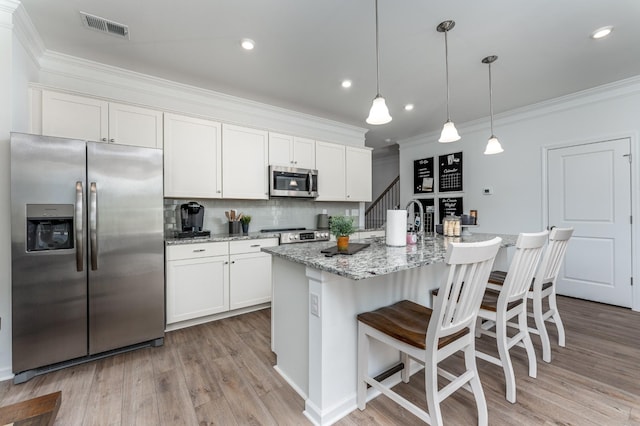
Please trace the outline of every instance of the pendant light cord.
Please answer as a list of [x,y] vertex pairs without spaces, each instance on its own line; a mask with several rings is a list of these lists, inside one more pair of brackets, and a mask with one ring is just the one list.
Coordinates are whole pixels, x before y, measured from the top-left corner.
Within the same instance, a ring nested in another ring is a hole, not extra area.
[[448,30],[444,30],[445,40],[445,58],[446,80],[446,93],[447,101],[446,105],[447,111],[447,121],[450,121],[449,104],[449,84],[448,63],[448,43],[447,36]]
[[492,86],[491,67],[491,63],[488,64],[489,70],[489,76],[490,106],[490,119],[491,135],[492,139],[494,137],[493,128],[493,115],[492,94]]
[[377,93],[376,97],[380,97],[379,82],[379,42],[378,37],[379,39],[378,30],[378,0],[375,0],[375,15],[376,37],[376,81]]

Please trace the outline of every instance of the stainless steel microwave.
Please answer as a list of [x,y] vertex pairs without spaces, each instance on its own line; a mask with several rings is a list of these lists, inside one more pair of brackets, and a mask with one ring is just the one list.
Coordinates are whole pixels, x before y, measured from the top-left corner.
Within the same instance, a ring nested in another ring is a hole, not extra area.
[[271,165],[269,169],[270,197],[287,197],[310,198],[315,198],[318,196],[317,183],[318,171],[313,169],[306,169]]

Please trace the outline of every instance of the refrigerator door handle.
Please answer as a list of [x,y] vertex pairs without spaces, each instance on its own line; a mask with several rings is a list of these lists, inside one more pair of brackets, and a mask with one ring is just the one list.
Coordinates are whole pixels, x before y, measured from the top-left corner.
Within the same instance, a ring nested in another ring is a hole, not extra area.
[[76,263],[77,271],[79,272],[83,271],[84,246],[83,241],[83,221],[84,219],[83,214],[84,198],[83,181],[76,181],[76,192],[75,215]]
[[90,187],[90,209],[89,213],[90,223],[90,230],[91,258],[91,270],[98,270],[98,252],[97,229],[97,188],[95,182],[91,182]]

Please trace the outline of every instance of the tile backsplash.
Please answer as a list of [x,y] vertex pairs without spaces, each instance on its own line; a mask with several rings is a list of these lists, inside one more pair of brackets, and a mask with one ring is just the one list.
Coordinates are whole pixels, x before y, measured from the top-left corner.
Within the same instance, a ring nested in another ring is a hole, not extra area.
[[164,214],[165,232],[168,236],[178,227],[176,209],[182,204],[194,200],[205,207],[204,220],[204,230],[210,230],[212,234],[223,234],[228,232],[228,222],[225,216],[224,212],[231,209],[252,217],[249,227],[249,232],[256,232],[262,229],[290,227],[302,227],[313,230],[316,226],[316,215],[325,212],[330,215],[347,215],[356,216],[354,220],[356,224],[362,225],[364,212],[360,211],[360,203],[338,202],[321,202],[288,198],[264,200],[222,200],[200,199],[193,200],[164,198]]

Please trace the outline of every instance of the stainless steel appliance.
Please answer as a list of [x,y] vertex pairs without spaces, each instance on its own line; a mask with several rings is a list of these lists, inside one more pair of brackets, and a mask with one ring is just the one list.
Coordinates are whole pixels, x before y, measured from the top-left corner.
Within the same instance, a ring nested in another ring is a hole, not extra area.
[[164,335],[163,192],[162,150],[14,133],[11,137],[11,208],[13,363],[14,381],[20,383],[49,368],[54,364],[81,361],[110,351],[143,343],[162,344]]
[[328,231],[316,230],[308,230],[304,228],[281,228],[277,229],[264,229],[260,232],[271,233],[280,233],[280,245],[285,244],[309,242],[322,241],[329,241],[330,235]]
[[176,238],[210,237],[210,231],[203,230],[204,214],[205,207],[194,201],[190,201],[190,202],[182,204],[176,208],[177,217],[180,228],[175,234]]
[[275,166],[269,166],[270,197],[289,197],[314,198],[318,196],[318,189],[317,184],[318,170]]

